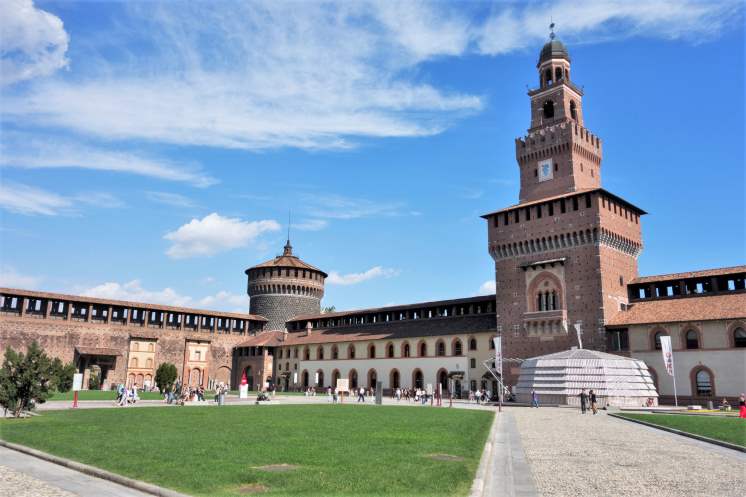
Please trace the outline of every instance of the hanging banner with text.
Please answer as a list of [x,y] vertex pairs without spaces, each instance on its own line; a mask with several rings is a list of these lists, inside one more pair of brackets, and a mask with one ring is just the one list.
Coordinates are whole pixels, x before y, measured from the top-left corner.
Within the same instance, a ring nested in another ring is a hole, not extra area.
[[670,376],[674,376],[674,369],[672,349],[671,340],[671,336],[661,336],[660,339],[661,350],[662,352],[664,364],[667,372]]
[[501,342],[501,336],[497,336],[493,338],[495,353],[495,368],[502,376],[502,362],[503,360]]

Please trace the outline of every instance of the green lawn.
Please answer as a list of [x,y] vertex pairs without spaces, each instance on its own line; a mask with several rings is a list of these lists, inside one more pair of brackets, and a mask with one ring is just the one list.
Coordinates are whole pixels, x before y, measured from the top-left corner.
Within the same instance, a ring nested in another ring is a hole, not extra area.
[[[116,391],[84,390],[79,392],[78,400],[110,400],[112,401],[116,399]],[[71,390],[70,392],[56,393],[47,400],[58,401],[73,400],[73,393]],[[159,400],[164,397],[158,392],[139,392],[138,394],[141,400]]]
[[[468,494],[493,417],[492,412],[422,407],[332,405],[275,406],[175,407],[48,411],[29,419],[0,421],[0,438],[194,495],[222,497],[242,495],[241,486],[256,484],[266,487],[265,496],[462,496]],[[286,472],[268,472],[256,468],[271,464],[292,464],[299,468]],[[434,454],[457,456],[455,460],[436,460],[427,456]]]
[[683,415],[669,414],[650,414],[624,413],[620,416],[639,420],[699,435],[739,445],[746,446],[746,420],[738,418],[721,416]]

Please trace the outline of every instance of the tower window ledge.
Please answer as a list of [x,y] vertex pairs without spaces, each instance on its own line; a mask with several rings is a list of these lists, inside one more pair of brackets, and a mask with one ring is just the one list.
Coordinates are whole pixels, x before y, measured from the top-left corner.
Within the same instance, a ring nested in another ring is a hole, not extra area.
[[527,312],[523,314],[522,318],[525,323],[534,323],[552,321],[565,321],[567,318],[567,313],[565,309],[558,309],[560,310],[537,311]]

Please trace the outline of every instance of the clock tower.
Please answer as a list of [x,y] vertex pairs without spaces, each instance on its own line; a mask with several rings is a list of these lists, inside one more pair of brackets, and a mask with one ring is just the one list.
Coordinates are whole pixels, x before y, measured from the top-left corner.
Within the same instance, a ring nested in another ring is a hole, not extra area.
[[[497,331],[502,337],[504,356],[508,358],[527,358],[568,349],[581,343],[584,348],[606,350],[605,322],[627,302],[626,283],[637,276],[637,259],[642,249],[640,218],[646,212],[601,187],[602,141],[585,127],[582,102],[583,91],[571,81],[571,61],[568,49],[552,34],[540,53],[537,65],[539,87],[528,92],[531,105],[530,126],[525,136],[515,141],[521,185],[518,204],[481,216],[487,220],[489,252],[495,263]],[[515,384],[518,368],[517,363],[508,363],[504,372],[507,385]]]
[[540,87],[529,91],[531,106],[531,121],[527,138],[516,140],[516,158],[520,167],[521,177],[520,201],[524,202],[584,189],[601,187],[601,176],[602,143],[600,139],[584,127],[582,106],[583,90],[571,81],[571,60],[565,45],[552,34],[541,51],[537,67]]

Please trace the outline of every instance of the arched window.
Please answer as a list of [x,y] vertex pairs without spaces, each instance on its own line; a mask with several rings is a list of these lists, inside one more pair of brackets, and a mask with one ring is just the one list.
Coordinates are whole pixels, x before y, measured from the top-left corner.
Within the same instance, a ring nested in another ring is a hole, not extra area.
[[405,342],[402,346],[402,357],[410,357],[411,353],[410,352],[410,346],[408,342]]
[[377,373],[375,369],[370,369],[368,372],[368,387],[371,388],[376,388],[377,378]]
[[477,349],[477,341],[475,338],[471,338],[469,342],[469,350],[474,351],[478,350]]
[[420,357],[424,357],[427,356],[427,345],[425,342],[421,342],[419,346],[419,355]]
[[298,359],[299,352],[298,348],[295,348],[294,351],[294,358]]
[[661,337],[663,336],[667,336],[666,333],[662,332],[663,331],[659,331],[654,334],[654,346],[655,350],[661,350]]
[[561,67],[557,67],[555,70],[555,80],[560,81],[558,80],[562,79],[562,74],[563,72]]
[[570,113],[571,117],[573,120],[577,120],[577,111],[576,104],[573,99],[570,102]]
[[303,388],[308,388],[309,386],[309,374],[307,370],[304,370],[302,373],[301,377],[302,379],[302,384]]
[[332,348],[332,358],[336,360],[337,358],[338,360],[339,356],[338,348],[335,344]]
[[133,342],[132,346],[132,350],[135,351],[139,351],[139,342]]
[[318,346],[317,351],[317,357],[319,360],[323,360],[324,358],[324,350],[323,346]]
[[446,350],[445,343],[441,340],[439,340],[436,344],[436,355],[439,356],[445,356],[446,354]]
[[280,362],[278,365],[278,371],[282,371],[282,365]]
[[390,374],[390,388],[399,388],[400,386],[400,374],[398,370],[394,369],[393,369]]
[[350,388],[354,388],[353,389],[358,387],[358,375],[356,370],[352,369],[349,374],[349,384]]
[[437,373],[437,380],[438,382],[441,386],[443,394],[445,394],[448,390],[448,374],[446,370],[442,369]]
[[737,327],[733,332],[734,343],[734,347],[746,347],[746,330],[742,327]]
[[146,361],[146,368],[152,368],[153,366],[153,359],[149,358]]
[[423,388],[424,384],[422,371],[418,369],[416,369],[413,373],[412,380],[413,378],[412,384],[413,388]]
[[552,100],[548,100],[544,103],[543,108],[543,114],[544,118],[549,119],[554,118],[554,103]]
[[290,370],[290,364],[291,363],[287,362],[285,364],[285,370],[288,371]]
[[710,373],[706,369],[701,369],[696,372],[695,377],[695,384],[697,395],[702,396],[711,396],[713,392],[712,378]]
[[546,85],[550,85],[552,81],[552,73],[551,68],[547,68],[544,73],[544,81]]
[[373,344],[371,344],[368,349],[368,354],[371,359],[376,357],[376,352],[375,345]]
[[459,356],[463,354],[462,345],[461,341],[457,339],[453,344],[453,355]]
[[148,346],[148,350],[149,352],[153,352],[154,350],[154,345],[153,343],[149,343]]
[[699,341],[697,331],[689,329],[685,334],[685,341],[687,349],[699,349]]
[[355,359],[355,348],[353,344],[350,344],[348,348],[348,358],[351,359]]
[[138,366],[138,359],[136,358],[132,358],[130,363],[130,367],[135,368],[139,367]]
[[389,358],[393,358],[394,356],[394,348],[393,344],[388,344],[387,347],[387,357]]
[[316,385],[319,388],[323,388],[324,384],[324,374],[323,370],[319,369],[316,373],[317,380]]
[[304,360],[310,360],[310,351],[309,347],[305,347],[304,350]]

